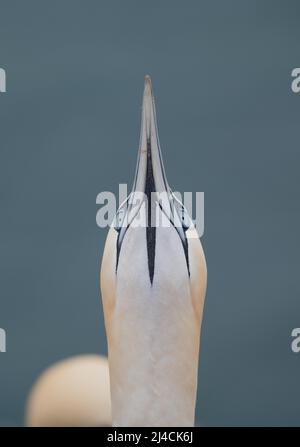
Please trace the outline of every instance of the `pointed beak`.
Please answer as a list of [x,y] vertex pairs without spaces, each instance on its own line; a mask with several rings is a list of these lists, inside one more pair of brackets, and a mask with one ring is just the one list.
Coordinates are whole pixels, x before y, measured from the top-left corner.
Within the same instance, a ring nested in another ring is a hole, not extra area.
[[159,141],[157,126],[154,98],[152,88],[151,79],[148,75],[145,77],[142,113],[140,139],[140,144],[136,172],[134,186],[133,190],[141,192],[151,191],[162,192],[169,191],[168,185],[163,164]]
[[118,268],[119,257],[123,240],[126,233],[129,227],[146,228],[147,255],[150,280],[153,281],[155,258],[156,234],[156,227],[160,226],[164,226],[168,227],[173,226],[181,239],[189,272],[187,241],[185,232],[187,228],[185,222],[182,222],[183,206],[173,194],[168,184],[165,173],[160,147],[158,134],[154,99],[150,77],[146,75],[145,79],[143,101],[139,151],[135,178],[133,188],[131,193],[120,207],[115,218],[113,225],[118,234],[117,245],[117,255],[116,272]]

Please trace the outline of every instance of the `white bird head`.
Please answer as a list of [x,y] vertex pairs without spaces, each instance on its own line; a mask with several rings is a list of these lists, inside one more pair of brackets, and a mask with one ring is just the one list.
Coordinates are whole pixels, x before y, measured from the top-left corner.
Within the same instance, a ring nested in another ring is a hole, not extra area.
[[140,144],[135,178],[132,192],[119,209],[107,237],[101,268],[101,288],[106,330],[108,341],[113,425],[118,426],[193,426],[197,385],[199,341],[206,284],[206,264],[201,244],[195,228],[185,209],[172,192],[166,178],[159,142],[154,101],[150,77],[145,77]]

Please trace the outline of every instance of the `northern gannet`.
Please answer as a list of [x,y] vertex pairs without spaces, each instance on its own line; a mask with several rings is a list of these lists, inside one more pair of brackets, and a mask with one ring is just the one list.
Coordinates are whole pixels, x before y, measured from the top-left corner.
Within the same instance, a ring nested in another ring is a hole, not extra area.
[[[107,237],[101,267],[101,291],[108,344],[113,426],[194,426],[194,419],[197,385],[199,343],[207,276],[206,263],[200,240],[185,209],[172,192],[167,182],[159,143],[154,100],[150,77],[145,76],[140,142],[136,172],[132,193],[119,209]],[[151,192],[155,199],[150,201]],[[166,198],[161,201],[160,194]]]
[[109,381],[108,362],[106,357],[98,355],[88,354],[68,358],[56,363],[45,370],[36,381],[33,386],[28,399],[26,407],[25,424],[29,427],[72,427],[95,426],[111,426],[111,406],[109,386]]

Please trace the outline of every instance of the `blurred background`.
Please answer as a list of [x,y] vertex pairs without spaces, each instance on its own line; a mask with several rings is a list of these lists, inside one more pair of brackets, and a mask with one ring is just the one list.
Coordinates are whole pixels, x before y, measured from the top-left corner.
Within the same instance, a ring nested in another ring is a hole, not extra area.
[[161,142],[169,183],[177,191],[205,191],[205,230],[202,240],[208,264],[208,286],[202,332],[197,413],[197,425],[300,425],[300,402],[298,390],[300,356],[291,351],[291,330],[300,326],[299,244],[300,211],[299,206],[299,126],[300,96],[291,91],[291,70],[300,65],[300,4],[295,0],[235,1],[119,0],[10,1],[0,0],[0,65],[7,73],[7,92],[0,95],[0,285],[0,326],[7,332],[7,353],[0,353],[0,425],[23,425],[26,398],[35,379],[49,365],[71,355],[89,353],[107,354],[98,276],[106,232],[96,226],[96,195],[105,190],[117,193],[119,183],[132,183],[139,139],[140,115],[144,74],[151,74],[155,93]]

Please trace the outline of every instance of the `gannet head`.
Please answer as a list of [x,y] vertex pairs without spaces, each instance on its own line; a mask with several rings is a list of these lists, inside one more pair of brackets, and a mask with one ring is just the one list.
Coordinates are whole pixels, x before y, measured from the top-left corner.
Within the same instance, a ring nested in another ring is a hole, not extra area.
[[109,381],[108,362],[106,357],[98,355],[89,355],[85,354],[67,358],[56,363],[47,368],[37,379],[30,391],[26,407],[26,426],[31,427],[72,427],[111,426],[111,404],[109,388]]
[[140,142],[136,172],[132,192],[118,210],[106,241],[101,270],[101,287],[106,329],[108,339],[113,421],[114,425],[132,426],[136,425],[175,426],[193,425],[197,382],[199,338],[206,284],[206,266],[202,247],[195,228],[185,209],[172,192],[167,182],[159,143],[154,102],[150,77],[146,75],[144,90]]

